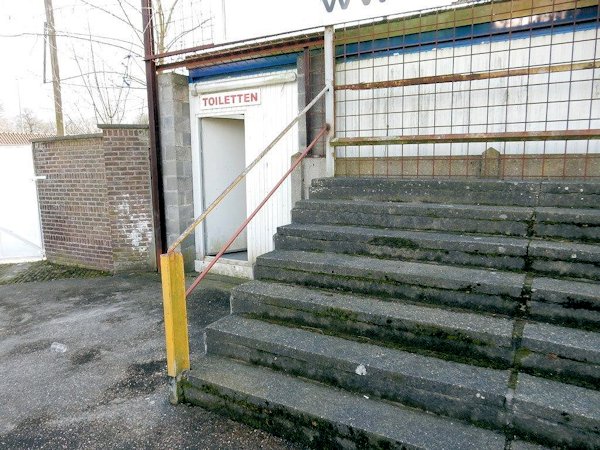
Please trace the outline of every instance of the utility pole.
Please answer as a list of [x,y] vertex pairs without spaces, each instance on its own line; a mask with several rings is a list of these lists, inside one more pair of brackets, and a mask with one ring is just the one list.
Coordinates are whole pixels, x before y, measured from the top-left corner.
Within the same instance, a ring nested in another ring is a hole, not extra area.
[[55,112],[56,130],[58,136],[64,136],[64,127],[60,81],[59,66],[58,62],[56,38],[53,11],[52,0],[44,0],[45,5],[46,17],[48,31],[51,65]]

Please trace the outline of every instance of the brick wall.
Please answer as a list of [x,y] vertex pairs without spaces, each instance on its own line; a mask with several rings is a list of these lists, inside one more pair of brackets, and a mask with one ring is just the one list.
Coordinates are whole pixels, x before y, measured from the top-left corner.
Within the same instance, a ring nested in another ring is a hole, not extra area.
[[152,207],[148,142],[148,128],[142,128],[103,126],[103,140],[107,195],[111,229],[113,262],[115,271],[134,269],[142,269],[153,265],[155,260],[153,240]]
[[36,176],[46,176],[45,180],[38,181],[38,193],[45,251],[49,261],[111,271],[153,268],[155,264],[152,237],[152,209],[151,205],[147,129],[138,127],[103,127],[101,134],[39,140],[33,143]]

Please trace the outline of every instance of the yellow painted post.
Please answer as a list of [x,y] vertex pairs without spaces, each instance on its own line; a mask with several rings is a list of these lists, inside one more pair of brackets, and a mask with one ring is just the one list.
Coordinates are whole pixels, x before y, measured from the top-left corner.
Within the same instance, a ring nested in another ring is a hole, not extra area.
[[190,368],[189,346],[185,291],[185,278],[183,258],[182,254],[177,252],[160,255],[161,268],[166,345],[168,375],[174,378],[178,377],[182,372]]

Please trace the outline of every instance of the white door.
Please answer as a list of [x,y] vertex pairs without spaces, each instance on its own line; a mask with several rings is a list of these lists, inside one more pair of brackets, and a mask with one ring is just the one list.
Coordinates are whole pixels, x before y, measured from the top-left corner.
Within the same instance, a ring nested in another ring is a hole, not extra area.
[[26,260],[42,260],[43,254],[36,183],[34,179],[34,169],[31,145],[24,146],[0,146],[0,262],[16,262]]
[[[201,134],[201,151],[204,209],[210,205],[221,193],[245,168],[245,127],[243,118],[202,118],[200,126]],[[238,227],[246,218],[246,184],[243,180],[208,217],[205,222],[204,234],[205,238],[205,255],[215,255],[227,241]],[[231,246],[227,252],[234,252],[247,251],[247,234],[245,229]]]

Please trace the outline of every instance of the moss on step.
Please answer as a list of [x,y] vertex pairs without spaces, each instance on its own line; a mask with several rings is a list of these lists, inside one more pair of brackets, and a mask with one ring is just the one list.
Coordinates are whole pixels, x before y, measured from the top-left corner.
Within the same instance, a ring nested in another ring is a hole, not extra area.
[[402,248],[411,249],[415,250],[421,248],[416,242],[409,239],[394,237],[382,237],[376,237],[369,239],[368,244],[391,247],[394,248]]

